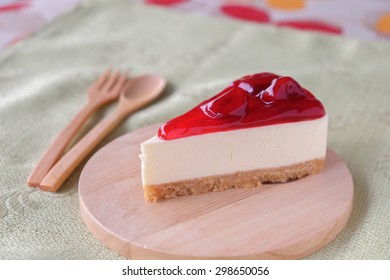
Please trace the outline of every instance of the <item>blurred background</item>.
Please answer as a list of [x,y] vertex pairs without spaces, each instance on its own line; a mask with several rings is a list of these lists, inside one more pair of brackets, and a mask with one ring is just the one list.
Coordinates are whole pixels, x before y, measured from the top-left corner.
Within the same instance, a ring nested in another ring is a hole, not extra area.
[[[128,1],[146,5],[155,5],[185,13],[194,13],[214,17],[225,17],[238,20],[250,21],[259,24],[270,24],[286,28],[294,28],[311,31],[327,33],[339,36],[343,36],[372,41],[390,41],[390,0],[264,0],[130,0]],[[84,1],[95,1],[93,0],[0,0],[0,50],[5,48],[34,33],[59,16]]]

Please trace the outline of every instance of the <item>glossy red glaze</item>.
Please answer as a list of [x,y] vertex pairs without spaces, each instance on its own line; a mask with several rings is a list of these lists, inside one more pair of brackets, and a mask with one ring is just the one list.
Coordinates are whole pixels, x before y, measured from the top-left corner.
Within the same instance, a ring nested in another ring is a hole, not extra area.
[[307,90],[303,88],[292,78],[279,76],[271,73],[261,73],[247,76],[235,81],[229,86],[213,97],[204,101],[197,106],[186,113],[171,120],[161,126],[158,132],[158,137],[165,140],[169,140],[202,134],[254,127],[316,119],[325,116],[325,111],[323,105]]

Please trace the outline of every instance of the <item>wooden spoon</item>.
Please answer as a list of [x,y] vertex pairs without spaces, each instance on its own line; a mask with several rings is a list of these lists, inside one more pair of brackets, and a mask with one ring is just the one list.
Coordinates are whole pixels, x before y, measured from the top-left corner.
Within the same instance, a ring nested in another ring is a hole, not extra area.
[[147,105],[161,94],[165,86],[166,82],[164,78],[156,75],[145,75],[131,80],[122,91],[120,97],[118,106],[116,110],[96,126],[87,134],[70,150],[64,155],[62,159],[58,161],[44,178],[40,185],[41,190],[56,192],[70,175],[74,170],[102,139],[118,125],[125,117]]

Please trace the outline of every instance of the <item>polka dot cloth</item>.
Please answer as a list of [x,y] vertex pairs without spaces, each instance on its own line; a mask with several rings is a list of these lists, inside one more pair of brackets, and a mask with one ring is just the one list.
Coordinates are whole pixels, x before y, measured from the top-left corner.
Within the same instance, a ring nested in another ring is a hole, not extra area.
[[[349,0],[219,0],[128,0],[128,2],[135,2],[163,7],[185,13],[194,13],[218,17],[226,17],[236,20],[252,22],[258,24],[268,24],[284,28],[291,28],[315,32],[320,32],[338,36],[352,37],[364,40],[390,41],[390,0],[363,0],[359,1]],[[0,4],[0,50],[28,36],[33,32],[38,30],[62,13],[79,4],[83,0],[2,0]]]

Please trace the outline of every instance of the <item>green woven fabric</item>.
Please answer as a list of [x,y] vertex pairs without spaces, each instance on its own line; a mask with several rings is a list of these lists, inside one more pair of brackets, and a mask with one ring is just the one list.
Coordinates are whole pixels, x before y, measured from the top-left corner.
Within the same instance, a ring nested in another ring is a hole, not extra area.
[[[128,118],[99,147],[117,137],[137,128],[166,120],[192,107],[205,98],[211,96],[235,79],[247,74],[266,71],[292,76],[309,89],[323,102],[330,117],[328,146],[344,159],[351,171],[355,185],[353,212],[346,229],[329,245],[312,255],[307,259],[390,259],[390,45],[352,40],[343,38],[281,29],[261,25],[175,13],[163,9],[129,4],[125,1],[90,1],[66,14],[30,38],[0,53],[0,259],[118,259],[122,257],[103,246],[88,230],[80,217],[77,188],[78,179],[83,166],[79,167],[58,193],[47,193],[27,186],[26,180],[30,172],[52,140],[86,102],[86,90],[92,81],[110,65],[123,70],[128,68],[132,76],[148,72],[159,73],[167,78],[169,86],[164,98]],[[110,106],[95,115],[80,134],[84,133],[114,108]]]

